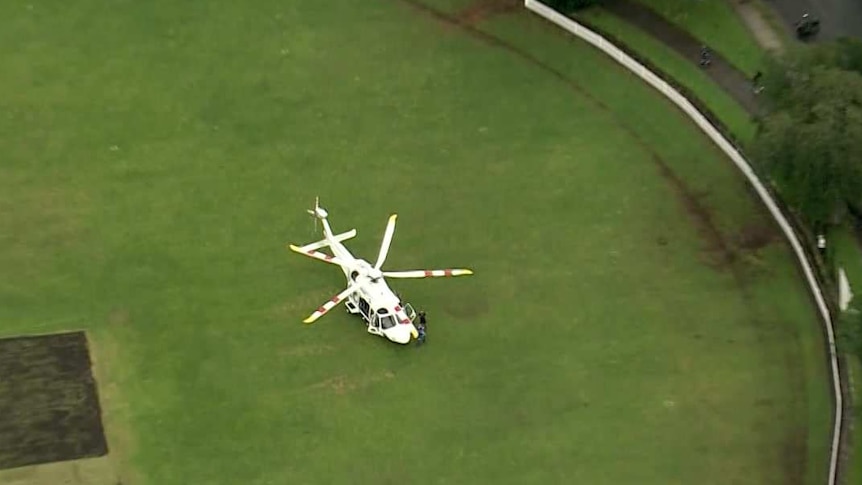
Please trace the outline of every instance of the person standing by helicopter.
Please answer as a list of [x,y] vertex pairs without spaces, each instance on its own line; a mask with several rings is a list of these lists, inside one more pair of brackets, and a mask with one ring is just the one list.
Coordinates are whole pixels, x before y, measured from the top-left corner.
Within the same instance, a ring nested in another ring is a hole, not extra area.
[[421,311],[418,313],[419,321],[417,327],[418,334],[417,341],[417,345],[421,345],[425,343],[426,335],[426,325],[427,323],[425,311]]

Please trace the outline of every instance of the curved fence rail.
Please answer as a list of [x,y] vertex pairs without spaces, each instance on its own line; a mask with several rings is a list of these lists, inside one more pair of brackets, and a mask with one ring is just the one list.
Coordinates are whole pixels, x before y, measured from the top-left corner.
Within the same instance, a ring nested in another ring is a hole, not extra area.
[[524,0],[525,7],[536,14],[555,24],[599,49],[633,72],[664,95],[690,117],[694,122],[733,162],[745,176],[782,230],[796,255],[812,293],[824,324],[832,373],[835,406],[834,413],[834,426],[831,446],[828,485],[835,485],[841,435],[843,410],[841,384],[832,318],[821,288],[816,278],[814,269],[796,233],[776,201],[750,165],[730,141],[686,98],[667,82],[600,35],[536,0]]

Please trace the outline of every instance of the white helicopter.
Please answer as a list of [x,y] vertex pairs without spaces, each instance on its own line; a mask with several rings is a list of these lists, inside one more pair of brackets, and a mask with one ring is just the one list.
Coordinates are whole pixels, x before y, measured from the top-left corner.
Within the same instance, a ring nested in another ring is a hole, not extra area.
[[[406,344],[419,335],[413,323],[416,313],[409,303],[404,304],[385,282],[384,277],[397,278],[419,278],[460,276],[474,274],[468,269],[423,270],[401,271],[381,271],[381,267],[387,256],[394,232],[397,214],[390,215],[376,263],[372,266],[369,262],[354,257],[341,242],[356,236],[356,230],[334,235],[327,220],[328,212],[319,206],[319,200],[315,199],[315,209],[307,211],[322,222],[324,239],[304,246],[289,245],[291,250],[309,257],[340,266],[347,280],[347,288],[326,302],[307,318],[303,323],[313,323],[345,299],[348,312],[352,314],[359,314],[367,324],[367,331],[372,334],[386,338],[395,343]],[[328,246],[334,255],[325,254],[317,250]]]

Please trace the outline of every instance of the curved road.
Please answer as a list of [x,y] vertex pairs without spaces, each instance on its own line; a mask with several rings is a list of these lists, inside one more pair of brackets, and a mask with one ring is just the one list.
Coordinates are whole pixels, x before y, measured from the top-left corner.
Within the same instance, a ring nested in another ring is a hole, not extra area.
[[862,39],[862,0],[766,0],[767,4],[773,8],[784,21],[785,27],[793,33],[795,23],[806,12],[813,16],[821,18],[821,30],[815,40],[830,40],[840,37],[847,36]]

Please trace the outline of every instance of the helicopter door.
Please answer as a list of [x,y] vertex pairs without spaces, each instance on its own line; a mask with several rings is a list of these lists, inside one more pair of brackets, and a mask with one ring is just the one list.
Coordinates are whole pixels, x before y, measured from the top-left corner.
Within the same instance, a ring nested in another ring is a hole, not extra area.
[[405,303],[403,309],[412,323],[415,319],[416,315],[416,313],[414,309],[410,303]]
[[363,298],[359,298],[359,302],[358,303],[359,309],[362,314],[366,319],[370,320],[370,306],[368,302],[368,301]]
[[373,311],[369,320],[368,332],[377,335],[381,335],[382,333],[380,330],[380,321],[378,315]]

